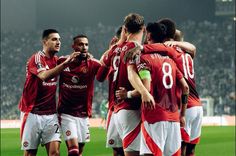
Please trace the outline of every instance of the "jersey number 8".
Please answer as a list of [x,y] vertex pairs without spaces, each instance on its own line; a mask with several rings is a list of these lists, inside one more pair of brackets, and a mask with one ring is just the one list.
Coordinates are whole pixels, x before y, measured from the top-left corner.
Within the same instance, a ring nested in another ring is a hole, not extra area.
[[[172,88],[173,84],[172,69],[171,65],[169,63],[165,62],[164,62],[162,66],[162,70],[163,74],[162,81],[165,88],[168,89]],[[167,84],[167,80],[168,76],[170,81],[169,84]]]

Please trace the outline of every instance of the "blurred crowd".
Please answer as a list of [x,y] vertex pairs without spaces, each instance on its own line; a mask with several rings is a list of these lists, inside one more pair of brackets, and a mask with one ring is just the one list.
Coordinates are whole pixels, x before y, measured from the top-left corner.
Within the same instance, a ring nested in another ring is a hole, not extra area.
[[[193,21],[186,21],[181,23],[177,23],[177,28],[184,32],[185,40],[194,44],[197,48],[197,55],[195,59],[195,73],[197,84],[197,88],[201,98],[210,97],[214,99],[214,115],[220,115],[224,114],[231,115],[235,115],[235,98],[231,97],[235,95],[235,24],[233,20],[220,20],[218,21],[203,21],[199,22]],[[20,113],[18,109],[18,102],[22,92],[25,79],[25,68],[27,59],[35,52],[42,49],[41,42],[41,36],[42,30],[39,30],[25,33],[16,31],[1,31],[1,119],[19,119]],[[61,36],[62,46],[58,56],[70,54],[72,51],[71,46],[72,38],[78,34],[86,34],[89,39],[89,48],[91,53],[95,58],[100,59],[102,53],[106,50],[111,39],[119,26],[106,26],[100,23],[94,26],[82,28],[70,28],[58,29]],[[108,87],[107,82],[101,83],[95,81],[95,88],[93,104],[93,117],[99,117],[100,114],[99,109],[101,101],[107,98],[108,92]]]

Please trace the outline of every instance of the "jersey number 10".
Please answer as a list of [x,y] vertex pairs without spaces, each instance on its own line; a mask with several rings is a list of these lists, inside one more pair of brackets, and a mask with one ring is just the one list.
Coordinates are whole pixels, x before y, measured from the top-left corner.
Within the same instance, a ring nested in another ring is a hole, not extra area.
[[[188,77],[192,79],[194,78],[194,74],[193,61],[192,56],[191,58],[190,54],[186,53],[182,55],[181,54],[183,64],[183,68],[184,76],[187,80],[188,78]],[[191,67],[193,68],[190,68]]]

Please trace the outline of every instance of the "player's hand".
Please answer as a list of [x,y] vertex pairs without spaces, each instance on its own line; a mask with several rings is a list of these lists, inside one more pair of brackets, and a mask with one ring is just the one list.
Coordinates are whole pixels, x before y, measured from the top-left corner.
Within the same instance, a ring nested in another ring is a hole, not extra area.
[[144,94],[141,94],[141,96],[143,107],[145,107],[147,109],[155,109],[155,101],[153,97],[149,92],[145,92]]
[[64,64],[69,64],[67,63],[74,62],[76,60],[76,56],[77,57],[82,53],[78,52],[73,52],[73,53],[68,56],[70,57],[66,57],[68,58],[64,61]]
[[175,41],[165,41],[164,44],[170,47],[173,47],[177,45],[177,42]]
[[185,120],[185,116],[180,116],[180,127],[185,127],[186,121]]
[[119,90],[116,90],[116,93],[115,93],[117,100],[123,100],[127,98],[127,90],[123,87],[119,87]]

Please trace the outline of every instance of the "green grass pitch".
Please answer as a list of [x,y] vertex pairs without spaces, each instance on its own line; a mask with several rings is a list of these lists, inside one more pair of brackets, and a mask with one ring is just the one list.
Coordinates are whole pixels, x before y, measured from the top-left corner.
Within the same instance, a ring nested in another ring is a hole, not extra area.
[[[202,135],[200,144],[196,147],[196,156],[235,156],[235,126],[213,126],[209,127],[202,127]],[[1,129],[1,156],[22,156],[24,152],[20,150],[19,129]],[[84,151],[84,156],[112,156],[112,150],[108,148],[105,148],[105,130],[97,128],[91,128],[91,142],[86,144]],[[64,141],[63,141],[60,148],[61,156],[67,156],[67,150]],[[37,156],[46,156],[46,152],[44,148],[40,146],[38,152]]]

